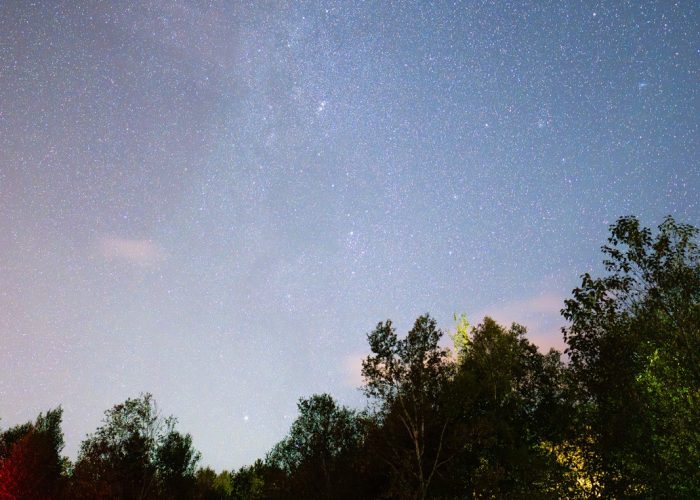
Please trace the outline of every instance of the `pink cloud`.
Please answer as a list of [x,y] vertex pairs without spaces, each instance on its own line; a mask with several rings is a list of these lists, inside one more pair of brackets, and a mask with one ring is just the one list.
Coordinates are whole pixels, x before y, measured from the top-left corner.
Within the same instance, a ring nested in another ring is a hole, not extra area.
[[541,350],[545,351],[552,347],[561,350],[565,347],[561,334],[560,327],[564,325],[564,321],[559,312],[564,304],[564,297],[553,293],[544,292],[540,294],[504,303],[497,303],[485,308],[469,318],[470,322],[474,324],[481,322],[485,316],[489,316],[504,326],[509,326],[513,321],[527,327],[528,332],[527,336],[529,340],[538,345]]
[[565,350],[567,346],[564,340],[560,329],[556,328],[548,331],[534,332],[528,329],[527,337],[530,342],[538,346],[539,350],[542,352],[546,352],[553,348],[561,352]]
[[346,377],[345,382],[352,387],[359,387],[363,385],[363,379],[361,374],[362,366],[362,362],[368,355],[357,353],[346,356],[343,361],[343,367]]
[[153,241],[145,239],[128,239],[110,236],[101,238],[99,242],[99,250],[101,255],[106,259],[112,261],[123,261],[142,266],[151,266],[165,260],[166,255],[163,249]]

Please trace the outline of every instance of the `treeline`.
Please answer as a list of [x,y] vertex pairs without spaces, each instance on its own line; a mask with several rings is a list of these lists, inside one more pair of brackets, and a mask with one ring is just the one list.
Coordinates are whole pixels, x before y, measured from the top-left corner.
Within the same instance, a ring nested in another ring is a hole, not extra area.
[[200,457],[189,435],[178,432],[174,418],[160,418],[150,394],[129,400],[106,411],[103,425],[85,439],[74,464],[62,457],[61,408],[40,415],[35,421],[8,429],[0,434],[0,498],[185,498],[210,499],[303,498],[630,498],[700,498],[700,252],[697,245],[698,229],[667,218],[654,233],[632,217],[624,217],[611,227],[609,242],[603,248],[606,273],[601,277],[584,276],[561,311],[568,323],[563,332],[567,347],[564,357],[554,349],[544,355],[527,338],[524,326],[503,327],[487,317],[475,327],[458,317],[451,350],[441,347],[442,332],[430,316],[420,316],[406,336],[398,336],[390,320],[381,323],[367,336],[371,352],[361,366],[369,405],[362,412],[343,407],[326,393],[298,401],[299,414],[286,437],[263,458],[234,472],[197,468]]

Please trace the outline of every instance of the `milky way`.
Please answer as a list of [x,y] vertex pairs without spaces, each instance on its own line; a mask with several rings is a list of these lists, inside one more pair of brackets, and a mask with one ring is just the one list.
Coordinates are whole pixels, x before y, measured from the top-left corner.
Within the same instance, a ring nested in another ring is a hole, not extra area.
[[346,404],[362,405],[357,366],[367,349],[365,335],[379,321],[391,317],[402,331],[421,313],[431,312],[445,330],[453,327],[453,313],[466,312],[473,322],[488,314],[503,322],[521,321],[541,348],[562,347],[559,308],[583,271],[601,271],[599,248],[616,217],[635,213],[648,225],[657,225],[665,215],[700,226],[699,112],[700,8],[698,2],[490,2],[390,4],[385,2],[289,3],[17,2],[0,5],[0,414],[3,428],[35,417],[37,413],[62,403],[68,456],[74,457],[81,438],[99,424],[103,410],[145,390],[153,393],[163,414],[175,414],[209,465],[232,468],[259,458],[288,431],[298,397],[328,391]]

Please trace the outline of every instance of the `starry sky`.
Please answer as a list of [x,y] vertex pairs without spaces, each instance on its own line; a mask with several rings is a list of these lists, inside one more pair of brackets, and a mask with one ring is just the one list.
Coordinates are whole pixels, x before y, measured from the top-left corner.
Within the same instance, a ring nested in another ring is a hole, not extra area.
[[404,332],[419,314],[430,312],[445,330],[453,327],[453,313],[466,312],[473,322],[488,314],[503,322],[521,321],[539,346],[563,348],[559,310],[584,271],[598,272],[609,225],[620,215],[635,214],[647,225],[657,225],[665,215],[700,226],[699,104],[700,6],[697,1],[592,1],[348,2],[15,2],[0,3],[0,427],[21,423],[54,406],[63,405],[67,455],[74,458],[82,438],[98,426],[104,410],[143,391],[152,392],[163,414],[175,414],[209,466],[230,468],[253,462],[287,433],[299,397],[328,391],[345,404],[363,406],[358,365],[367,352],[366,333],[388,317]]

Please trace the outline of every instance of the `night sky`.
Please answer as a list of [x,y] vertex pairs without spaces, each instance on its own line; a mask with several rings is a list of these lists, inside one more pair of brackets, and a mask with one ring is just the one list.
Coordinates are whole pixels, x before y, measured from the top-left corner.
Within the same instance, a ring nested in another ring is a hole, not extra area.
[[63,404],[67,454],[74,458],[81,439],[97,427],[106,408],[145,391],[152,392],[163,415],[174,414],[203,455],[203,463],[226,469],[254,461],[285,435],[295,415],[297,398],[328,391],[345,404],[363,406],[358,365],[367,351],[365,334],[389,317],[403,333],[421,313],[430,312],[445,330],[453,327],[453,313],[466,312],[473,323],[488,314],[503,322],[521,321],[539,346],[563,348],[559,310],[584,271],[601,271],[601,247],[615,218],[632,213],[654,227],[667,215],[700,226],[699,103],[700,5],[697,1],[621,2],[494,2],[414,3],[358,2],[303,3],[31,2],[0,1],[0,426],[6,428]]

